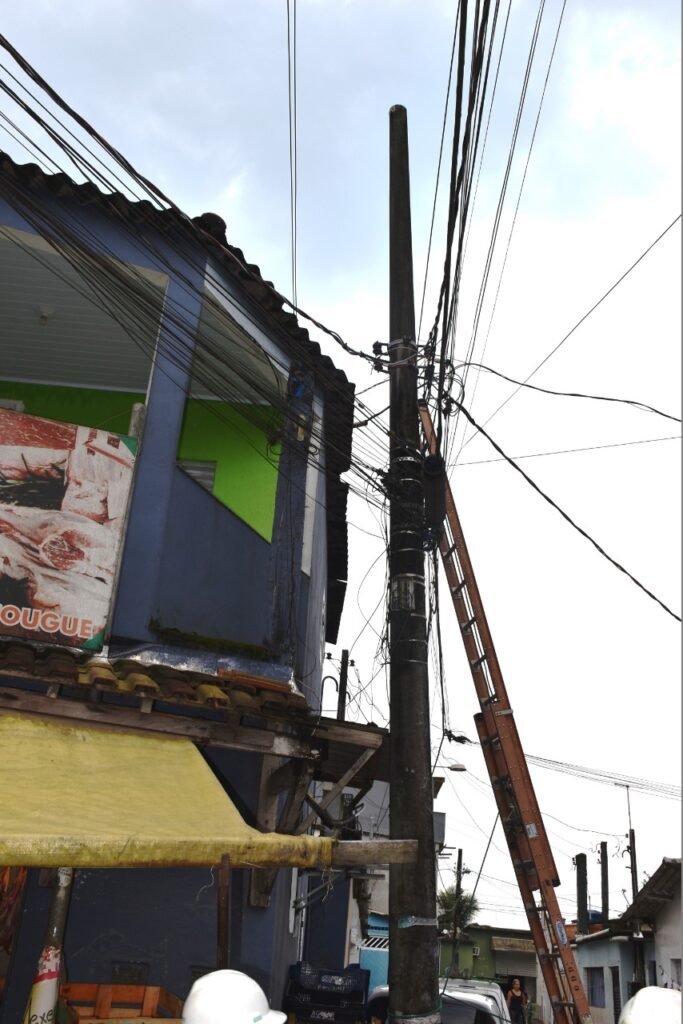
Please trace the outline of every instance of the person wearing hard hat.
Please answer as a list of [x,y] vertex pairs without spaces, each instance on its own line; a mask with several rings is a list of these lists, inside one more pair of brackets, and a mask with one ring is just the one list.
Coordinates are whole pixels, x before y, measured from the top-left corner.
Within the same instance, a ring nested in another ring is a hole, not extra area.
[[680,1024],[681,1018],[681,991],[653,986],[648,986],[641,989],[625,1004],[619,1017],[619,1024]]
[[186,1024],[225,1024],[226,1020],[233,1024],[285,1024],[286,1013],[270,1009],[266,995],[258,984],[244,973],[232,970],[219,970],[203,976],[194,983],[184,1004],[182,1020]]

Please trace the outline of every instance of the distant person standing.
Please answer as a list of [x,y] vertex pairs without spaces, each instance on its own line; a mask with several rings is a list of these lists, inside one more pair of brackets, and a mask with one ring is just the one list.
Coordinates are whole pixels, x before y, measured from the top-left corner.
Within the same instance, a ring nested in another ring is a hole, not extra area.
[[528,1000],[521,987],[519,978],[515,978],[507,995],[507,1004],[512,1024],[526,1024],[526,1008]]

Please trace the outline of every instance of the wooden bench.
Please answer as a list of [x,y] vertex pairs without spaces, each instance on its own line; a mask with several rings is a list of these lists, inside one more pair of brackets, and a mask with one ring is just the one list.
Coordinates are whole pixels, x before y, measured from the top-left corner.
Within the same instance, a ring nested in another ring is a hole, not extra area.
[[162,1020],[168,1024],[182,1024],[182,1000],[158,986],[110,984],[74,984],[64,984],[60,990],[60,1017],[64,1024],[159,1024]]

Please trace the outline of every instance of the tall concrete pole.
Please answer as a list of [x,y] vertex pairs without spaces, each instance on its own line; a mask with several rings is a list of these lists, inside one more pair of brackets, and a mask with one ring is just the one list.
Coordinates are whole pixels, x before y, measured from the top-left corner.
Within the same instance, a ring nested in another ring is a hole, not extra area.
[[349,650],[343,649],[341,655],[341,661],[338,695],[337,720],[345,721],[347,693],[349,658]]
[[601,883],[602,923],[603,928],[607,928],[609,919],[609,873],[607,847],[607,841],[603,841],[600,845]]
[[389,601],[391,778],[390,814],[391,838],[418,838],[419,847],[416,865],[392,865],[390,872],[390,940],[389,961],[390,1019],[407,1024],[440,1024],[434,831],[433,824],[423,537],[424,503],[417,397],[417,381],[408,152],[407,115],[404,106],[393,106],[390,111],[390,470],[390,597]]
[[589,933],[588,902],[587,869],[587,858],[586,854],[580,853],[575,856],[575,862],[577,877],[577,929],[578,933],[584,935]]
[[462,893],[463,855],[463,851],[460,847],[457,852],[456,882],[455,893],[453,927],[453,954],[452,973],[454,977],[460,977],[459,951],[460,937],[462,929],[461,911]]

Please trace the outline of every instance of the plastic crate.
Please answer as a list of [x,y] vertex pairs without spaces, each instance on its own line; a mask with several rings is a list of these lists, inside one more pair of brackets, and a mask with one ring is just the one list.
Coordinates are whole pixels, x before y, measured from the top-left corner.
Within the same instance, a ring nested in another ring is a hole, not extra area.
[[293,1019],[304,1024],[311,1022],[323,1022],[327,1024],[356,1024],[364,1021],[370,972],[354,967],[335,971],[317,967],[305,962],[299,962],[290,967],[289,979],[282,1006],[283,1010]]

